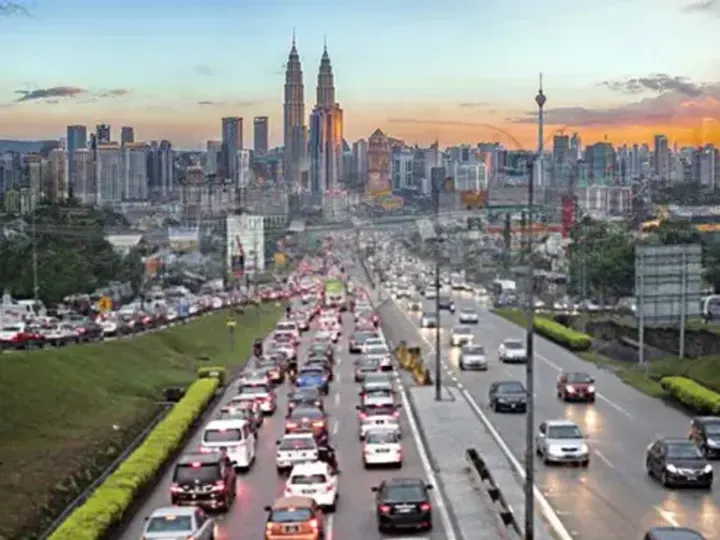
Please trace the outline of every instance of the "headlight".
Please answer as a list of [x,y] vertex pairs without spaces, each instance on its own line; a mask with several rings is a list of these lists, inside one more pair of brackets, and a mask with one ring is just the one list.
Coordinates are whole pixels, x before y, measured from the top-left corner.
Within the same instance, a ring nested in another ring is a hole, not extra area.
[[673,465],[672,464],[668,464],[666,467],[667,470],[672,473],[677,473],[678,469]]
[[581,445],[580,446],[580,453],[585,454],[589,453],[589,448],[587,444],[583,444]]
[[595,391],[595,387],[596,386],[592,385],[588,387],[588,392],[590,393],[594,393]]
[[712,472],[713,470],[712,465],[708,464],[704,467],[703,472],[704,474],[708,474]]
[[567,385],[565,388],[567,392],[572,393],[575,391],[574,387],[570,385]]

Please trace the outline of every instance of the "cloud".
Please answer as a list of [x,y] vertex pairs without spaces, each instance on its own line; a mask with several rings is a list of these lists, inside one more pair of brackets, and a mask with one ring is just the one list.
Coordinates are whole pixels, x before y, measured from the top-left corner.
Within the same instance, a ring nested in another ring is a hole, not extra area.
[[201,100],[203,101],[198,101],[197,104],[203,106],[208,106],[217,105],[218,103],[213,101],[205,100]]
[[[716,119],[720,118],[720,83],[697,84],[681,77],[653,76],[654,77],[639,78],[628,81],[603,84],[624,93],[635,94],[654,91],[657,95],[617,106],[592,108],[586,107],[562,107],[545,109],[545,121],[552,125],[575,126],[648,126],[672,123],[682,120],[700,121],[707,118]],[[535,123],[537,119],[537,110],[530,110],[517,117],[506,119],[514,123]]]
[[662,74],[655,74],[644,77],[638,77],[620,81],[603,81],[600,85],[608,88],[616,92],[628,94],[656,93],[659,94],[666,92],[676,92],[688,96],[696,97],[701,95],[704,91],[705,85],[693,83],[688,77],[674,76]]
[[118,88],[116,89],[112,89],[102,92],[96,93],[94,97],[101,98],[109,98],[127,96],[130,92],[128,89]]
[[260,102],[251,100],[247,101],[221,101],[205,100],[201,100],[196,102],[197,105],[204,106],[229,107],[250,107],[258,104]]
[[28,91],[24,90],[18,90],[14,92],[21,96],[15,101],[20,102],[62,98],[73,98],[78,97],[87,93],[87,90],[78,87],[68,86],[57,86],[48,88],[32,90]]
[[215,73],[213,69],[210,66],[202,64],[203,65],[197,65],[193,66],[193,71],[196,75],[205,76],[213,76]]
[[704,1],[697,2],[687,5],[683,7],[683,11],[687,13],[710,13],[720,17],[720,0],[702,0]]
[[0,16],[18,16],[16,15],[30,16],[31,15],[28,9],[19,2],[11,1],[6,1],[0,0]]
[[491,104],[487,102],[465,102],[458,104],[459,108],[467,109],[486,108],[490,106]]

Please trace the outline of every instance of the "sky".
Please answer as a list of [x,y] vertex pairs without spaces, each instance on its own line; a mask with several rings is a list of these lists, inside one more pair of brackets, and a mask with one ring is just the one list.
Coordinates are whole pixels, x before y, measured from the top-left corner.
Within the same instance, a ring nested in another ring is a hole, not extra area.
[[137,140],[171,139],[177,148],[203,148],[207,140],[219,139],[222,116],[243,116],[245,147],[252,146],[252,116],[270,116],[271,144],[281,145],[284,69],[294,30],[304,72],[307,114],[313,106],[319,62],[325,39],[333,65],[337,98],[344,110],[346,140],[352,142],[379,129],[410,144],[427,144],[437,139],[442,146],[497,140],[508,148],[536,149],[538,142],[536,95],[541,71],[546,101],[545,145],[560,131],[579,133],[585,144],[606,139],[616,144],[651,141],[658,132],[681,144],[720,143],[720,0],[608,0],[601,2],[566,0],[505,0],[497,3],[484,0],[210,0],[123,0],[117,3],[100,0],[0,0],[0,138],[43,139],[63,137],[68,124],[110,123],[119,137],[119,126],[134,126]]

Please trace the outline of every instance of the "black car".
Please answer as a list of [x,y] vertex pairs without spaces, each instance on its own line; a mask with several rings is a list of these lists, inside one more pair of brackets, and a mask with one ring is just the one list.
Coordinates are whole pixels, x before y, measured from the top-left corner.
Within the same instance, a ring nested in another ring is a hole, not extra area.
[[648,475],[657,478],[664,487],[679,486],[692,486],[710,489],[713,481],[713,471],[712,467],[693,442],[683,439],[662,438],[653,442],[648,448],[646,454],[646,468]]
[[175,465],[170,490],[171,504],[179,506],[183,505],[204,507],[208,509],[220,509],[228,511],[236,496],[236,473],[231,461],[225,453],[219,452],[202,452],[182,455]]
[[527,392],[522,382],[518,381],[496,381],[491,384],[489,392],[489,407],[496,412],[519,412],[523,413],[527,411]]
[[432,508],[430,491],[433,487],[420,478],[394,478],[372,488],[376,495],[376,508],[378,527],[380,532],[402,529],[424,530],[428,531],[432,529]]
[[284,371],[280,362],[274,359],[263,358],[255,361],[255,369],[256,369],[265,373],[273,384],[283,384],[285,377]]
[[656,527],[646,532],[646,533],[642,540],[706,540],[706,538],[699,533],[691,529],[683,527]]
[[700,449],[707,459],[720,458],[720,417],[708,416],[703,417],[696,417],[692,419],[690,427],[689,437]]
[[323,398],[318,388],[312,387],[308,387],[306,388],[296,388],[288,395],[288,409],[291,410],[297,407],[316,407],[324,411],[324,405]]
[[454,301],[452,299],[445,297],[440,297],[438,302],[438,306],[440,310],[446,310],[454,313],[456,309]]

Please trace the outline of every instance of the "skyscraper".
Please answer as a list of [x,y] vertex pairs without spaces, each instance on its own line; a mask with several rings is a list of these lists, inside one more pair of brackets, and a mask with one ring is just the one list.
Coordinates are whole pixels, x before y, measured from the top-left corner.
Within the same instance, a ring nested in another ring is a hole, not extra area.
[[111,142],[111,126],[107,124],[97,124],[96,127],[96,142],[99,146],[99,144],[107,144]]
[[284,91],[284,173],[287,184],[297,191],[301,186],[302,168],[306,160],[307,144],[307,129],[305,125],[304,88],[302,68],[296,45],[294,34],[287,64]]
[[135,136],[133,127],[125,126],[121,128],[121,144],[124,145],[135,142]]
[[254,117],[253,147],[256,155],[264,155],[268,153],[269,139],[269,120],[267,116]]
[[77,182],[76,173],[77,169],[74,157],[75,151],[79,149],[86,148],[88,143],[87,136],[87,127],[83,125],[72,125],[67,127],[67,144],[68,166],[68,187],[69,195],[73,197],[76,180]]
[[236,158],[238,151],[243,148],[243,119],[238,117],[227,117],[222,119],[222,167],[218,167],[218,175],[230,180],[234,183],[237,181],[237,173]]

